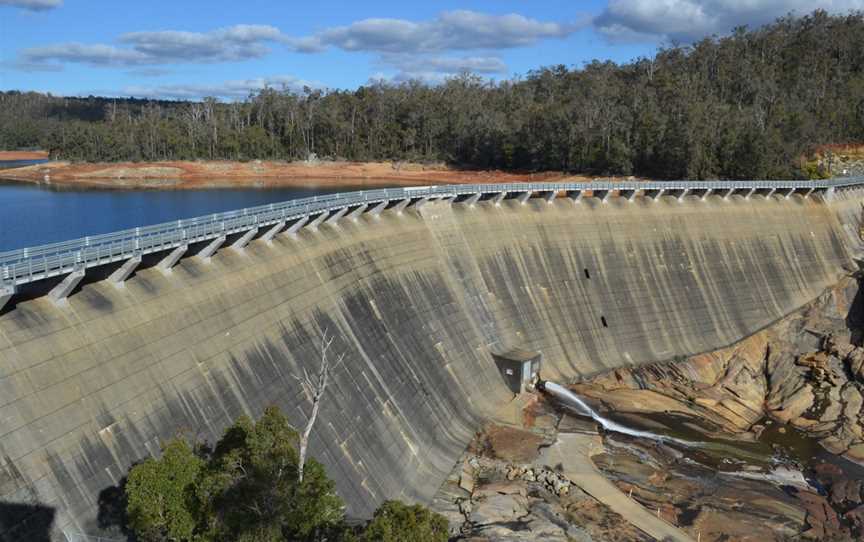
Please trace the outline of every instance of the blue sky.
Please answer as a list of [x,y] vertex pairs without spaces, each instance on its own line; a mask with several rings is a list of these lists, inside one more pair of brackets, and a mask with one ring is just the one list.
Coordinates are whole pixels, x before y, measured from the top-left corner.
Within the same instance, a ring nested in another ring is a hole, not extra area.
[[373,79],[403,80],[413,78],[434,82],[465,70],[498,79],[514,77],[536,67],[560,64],[577,67],[593,59],[623,61],[652,54],[661,43],[693,41],[707,35],[721,34],[738,25],[758,26],[788,12],[805,13],[819,7],[835,13],[864,8],[864,0],[564,0],[453,2],[370,1],[356,2],[321,0],[314,2],[247,0],[241,3],[217,0],[151,0],[144,2],[110,0],[0,0],[0,89],[34,90],[63,95],[107,95],[193,99],[212,94],[230,101],[266,85],[299,89],[305,86],[352,89]]

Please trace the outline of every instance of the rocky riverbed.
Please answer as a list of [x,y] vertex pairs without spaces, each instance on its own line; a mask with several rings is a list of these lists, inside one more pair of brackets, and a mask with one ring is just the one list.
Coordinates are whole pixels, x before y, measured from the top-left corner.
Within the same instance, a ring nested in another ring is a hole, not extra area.
[[606,452],[593,460],[613,480],[649,508],[659,509],[669,520],[706,540],[783,540],[800,537],[821,540],[859,540],[864,538],[864,447],[862,409],[864,386],[864,350],[861,346],[862,298],[856,278],[850,276],[809,306],[730,348],[681,360],[610,372],[573,386],[574,391],[619,422],[692,441],[692,446],[677,446],[608,434],[605,439]]
[[[491,423],[480,432],[436,497],[433,507],[448,518],[451,528],[451,540],[505,542],[541,540],[555,542],[605,542],[648,541],[653,540],[618,514],[586,492],[558,469],[542,464],[539,451],[559,438],[557,428],[563,418],[546,404],[535,403],[528,407],[532,417],[522,428]],[[582,424],[582,429],[593,430],[590,424]]]
[[[625,426],[662,436],[658,439],[635,437],[610,431],[541,395],[525,400],[522,419],[490,425],[481,431],[437,497],[435,507],[449,517],[454,540],[554,540],[611,541],[660,539],[639,529],[635,516],[617,514],[636,502],[679,535],[701,541],[864,540],[864,447],[862,409],[864,390],[864,349],[861,344],[864,321],[864,291],[859,293],[857,277],[849,277],[805,308],[745,340],[726,349],[677,360],[610,372],[570,386],[575,392],[605,417]],[[577,458],[618,487],[603,499],[587,480],[543,459],[569,434],[592,440],[592,451]]]

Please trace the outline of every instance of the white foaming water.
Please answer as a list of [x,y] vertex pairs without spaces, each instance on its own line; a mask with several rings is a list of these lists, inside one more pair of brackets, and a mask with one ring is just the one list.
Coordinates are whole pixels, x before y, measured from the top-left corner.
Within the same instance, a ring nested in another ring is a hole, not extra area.
[[[603,426],[605,430],[666,443],[673,443],[690,448],[701,448],[728,453],[736,451],[734,447],[720,443],[687,441],[668,436],[632,429],[605,418],[595,411],[577,395],[568,389],[554,382],[544,381],[543,388],[550,395],[579,414],[590,417]],[[723,475],[766,481],[781,486],[791,485],[805,488],[812,487],[800,471],[781,466],[764,472],[719,472]]]
[[572,408],[581,415],[590,417],[599,423],[606,430],[641,438],[649,439],[664,442],[673,442],[680,445],[689,446],[695,444],[688,441],[644,431],[629,428],[606,418],[605,418],[595,411],[577,395],[568,389],[556,383],[548,381],[543,381],[543,388],[548,393],[566,405]]

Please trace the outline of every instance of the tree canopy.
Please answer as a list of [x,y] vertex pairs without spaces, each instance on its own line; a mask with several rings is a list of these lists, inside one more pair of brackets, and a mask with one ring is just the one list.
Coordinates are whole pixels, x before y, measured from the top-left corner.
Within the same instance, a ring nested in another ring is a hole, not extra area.
[[131,468],[124,489],[126,500],[126,525],[139,540],[146,542],[177,541],[203,542],[360,541],[416,540],[420,542],[442,542],[447,540],[447,520],[419,505],[406,505],[398,501],[385,501],[367,527],[350,527],[345,524],[344,506],[323,466],[312,457],[305,461],[302,482],[298,475],[298,435],[278,408],[270,407],[255,421],[245,416],[239,417],[212,449],[202,443],[191,444],[180,436],[167,442],[160,458],[149,458]]
[[448,521],[442,516],[432,512],[419,505],[407,505],[399,501],[385,501],[378,509],[370,523],[365,528],[362,535],[362,542],[403,542],[409,540],[413,542],[446,542],[448,538]]
[[131,468],[125,488],[129,527],[143,540],[234,540],[265,541],[325,539],[342,528],[344,506],[322,465],[313,459],[306,461],[303,482],[298,481],[297,434],[277,408],[268,408],[256,423],[243,415],[228,429],[212,450],[200,445],[194,450],[182,437],[167,442],[160,458],[151,458]]
[[621,64],[596,60],[581,67],[551,66],[529,72],[524,78],[495,82],[466,74],[439,84],[377,82],[352,90],[306,89],[302,92],[267,88],[239,102],[223,103],[211,98],[196,103],[102,98],[61,98],[30,92],[0,92],[0,148],[40,147],[50,150],[54,158],[85,161],[215,159],[304,159],[311,153],[332,159],[442,161],[468,167],[629,174],[663,178],[765,178],[807,175],[799,159],[819,145],[864,142],[864,15],[860,12],[834,16],[819,10],[801,18],[787,16],[759,29],[737,28],[724,37],[710,37],[692,45],[664,47],[653,56]]

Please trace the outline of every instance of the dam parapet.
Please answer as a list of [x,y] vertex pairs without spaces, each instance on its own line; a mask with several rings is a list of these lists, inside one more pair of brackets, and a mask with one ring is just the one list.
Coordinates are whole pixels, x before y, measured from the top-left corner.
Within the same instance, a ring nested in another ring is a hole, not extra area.
[[846,191],[864,185],[864,178],[850,177],[821,181],[640,181],[560,183],[533,183],[429,186],[349,192],[318,196],[139,228],[35,247],[0,253],[0,310],[24,285],[59,276],[65,277],[48,295],[56,303],[62,303],[84,277],[87,269],[122,262],[107,278],[119,287],[141,263],[141,256],[164,253],[156,266],[166,274],[188,252],[191,245],[202,244],[196,256],[206,261],[231,237],[230,249],[241,250],[261,232],[268,243],[286,228],[294,236],[301,227],[316,229],[323,223],[334,224],[346,215],[354,221],[364,212],[376,217],[388,206],[400,214],[409,206],[417,208],[431,200],[466,201],[472,205],[483,199],[490,199],[497,204],[509,197],[523,204],[531,197],[541,197],[549,202],[562,193],[580,203],[587,193],[606,202],[613,194],[632,202],[637,195],[656,200],[666,195],[682,201],[689,195],[695,195],[704,200],[714,193],[727,199],[737,194],[747,199],[754,195],[762,195],[767,198],[777,194],[787,198],[799,193],[806,198],[815,193],[830,200],[837,191]]
[[213,443],[239,414],[258,415],[267,406],[277,404],[296,426],[303,426],[312,407],[294,378],[317,362],[323,330],[336,337],[332,349],[346,358],[332,373],[309,452],[325,464],[353,515],[364,518],[385,498],[428,502],[482,421],[512,397],[492,356],[517,347],[543,354],[543,378],[560,380],[717,349],[747,336],[812,300],[845,273],[851,262],[846,217],[853,220],[861,200],[855,184],[822,186],[816,196],[789,184],[763,194],[723,193],[724,187],[666,186],[655,195],[625,183],[565,185],[542,184],[475,187],[426,187],[351,200],[326,200],[304,214],[235,214],[236,222],[201,219],[200,230],[185,222],[132,236],[84,241],[0,259],[13,296],[0,312],[0,502],[0,539],[25,539],[38,528],[41,511],[50,511],[50,535],[62,541],[64,532],[98,534],[106,527],[99,513],[101,493],[117,486],[131,464],[160,451],[160,442],[184,430]]

